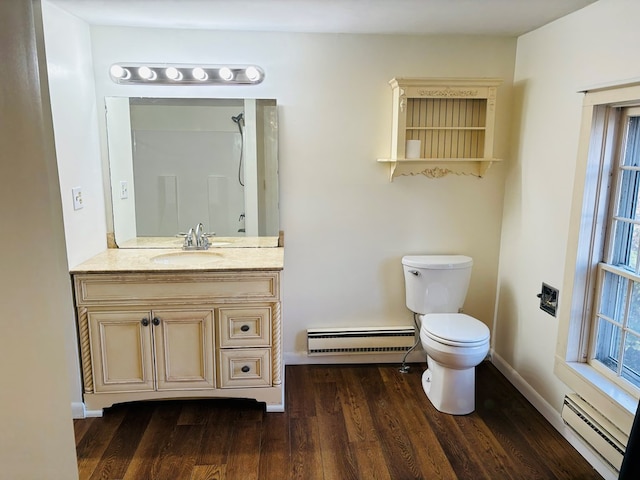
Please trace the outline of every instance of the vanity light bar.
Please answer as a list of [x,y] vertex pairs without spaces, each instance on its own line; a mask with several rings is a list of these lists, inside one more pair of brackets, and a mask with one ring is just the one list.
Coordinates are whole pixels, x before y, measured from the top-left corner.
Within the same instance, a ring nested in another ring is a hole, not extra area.
[[221,85],[258,84],[262,82],[265,76],[264,72],[259,66],[251,65],[240,66],[236,65],[205,65],[149,64],[116,63],[111,66],[109,72],[112,81],[118,84],[195,85]]

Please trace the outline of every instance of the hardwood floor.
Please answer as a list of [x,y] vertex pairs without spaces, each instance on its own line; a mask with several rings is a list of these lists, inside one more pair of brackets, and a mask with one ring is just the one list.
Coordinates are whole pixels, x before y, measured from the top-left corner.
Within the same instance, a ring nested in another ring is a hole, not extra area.
[[421,388],[422,365],[414,365],[408,374],[399,374],[397,365],[319,366],[287,366],[285,376],[287,411],[283,413],[265,413],[263,405],[250,401],[210,400],[147,402],[113,406],[102,417],[74,421],[80,479],[191,480],[283,480],[290,479],[313,480],[381,479],[394,480],[423,479],[601,479],[591,467],[489,362],[477,367],[476,411],[466,417],[441,414],[432,407]]

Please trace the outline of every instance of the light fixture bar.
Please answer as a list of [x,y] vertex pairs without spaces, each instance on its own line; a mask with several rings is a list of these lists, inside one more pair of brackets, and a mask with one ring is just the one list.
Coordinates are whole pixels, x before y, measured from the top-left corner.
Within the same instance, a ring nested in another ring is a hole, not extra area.
[[162,85],[248,85],[261,83],[265,76],[264,72],[260,67],[253,65],[196,65],[174,64],[150,64],[118,63],[112,65],[109,70],[109,74],[113,82],[123,85],[129,84]]

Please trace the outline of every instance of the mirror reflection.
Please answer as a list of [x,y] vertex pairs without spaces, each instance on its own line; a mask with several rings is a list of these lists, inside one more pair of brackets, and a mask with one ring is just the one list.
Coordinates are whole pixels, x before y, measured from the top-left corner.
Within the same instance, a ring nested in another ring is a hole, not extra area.
[[183,241],[178,235],[201,223],[211,235],[211,246],[277,246],[279,230],[277,143],[277,101],[270,99],[178,99],[110,97],[106,99],[109,161],[115,241],[120,248],[179,247]]

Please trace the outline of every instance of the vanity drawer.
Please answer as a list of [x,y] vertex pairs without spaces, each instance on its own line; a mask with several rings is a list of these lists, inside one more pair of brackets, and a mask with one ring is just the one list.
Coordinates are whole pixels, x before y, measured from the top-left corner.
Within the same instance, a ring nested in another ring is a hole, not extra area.
[[235,306],[233,307],[223,307],[219,308],[219,318],[218,320],[219,332],[218,338],[220,347],[267,347],[271,345],[271,322],[272,308],[269,306]]
[[219,374],[219,388],[258,387],[264,387],[271,386],[271,349],[263,348],[258,348],[254,349],[232,349],[220,351]]
[[252,300],[279,300],[279,276],[278,272],[220,272],[192,274],[188,273],[174,274],[88,274],[74,275],[74,282],[77,305],[134,304],[178,304],[198,302],[203,303],[225,303]]

